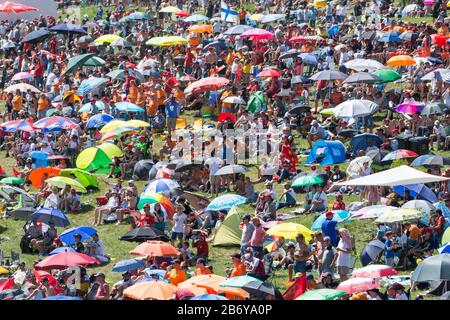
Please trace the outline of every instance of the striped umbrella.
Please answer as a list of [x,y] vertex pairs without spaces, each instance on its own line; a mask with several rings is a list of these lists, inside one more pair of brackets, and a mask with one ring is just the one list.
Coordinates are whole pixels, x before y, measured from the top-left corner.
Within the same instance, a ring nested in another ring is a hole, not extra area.
[[403,103],[397,106],[398,107],[394,110],[400,113],[409,114],[415,114],[419,113],[424,109],[425,105],[425,104],[419,102],[411,101],[409,102]]
[[120,127],[113,128],[107,132],[103,135],[100,141],[103,142],[117,138],[120,138],[125,135],[130,134],[134,134],[138,132],[132,127],[124,126]]
[[159,180],[154,180],[149,183],[144,192],[146,194],[153,194],[160,193],[168,191],[171,191],[180,187],[178,183],[174,180],[170,179],[157,179]]
[[387,154],[382,160],[383,161],[390,161],[399,159],[408,158],[418,157],[418,154],[410,150],[402,149],[398,149]]
[[6,132],[13,133],[17,131],[17,130],[21,131],[30,132],[30,133],[34,132],[34,130],[31,123],[27,121],[21,120],[13,120],[15,121],[11,121],[1,124],[1,129]]
[[27,72],[20,72],[16,74],[11,78],[11,81],[15,81],[26,80],[33,79],[34,77],[31,73]]
[[155,194],[144,194],[139,198],[138,209],[142,209],[143,208],[145,204],[152,204],[159,203],[163,208],[170,218],[171,217],[172,217],[174,213],[174,207],[172,203],[168,198],[163,195],[159,193]]
[[78,127],[78,124],[77,124],[68,118],[59,116],[54,116],[50,117],[47,117],[40,120],[39,120],[33,124],[33,128],[37,130],[48,131],[60,131],[64,129],[71,130],[69,129],[74,129]]
[[213,199],[205,210],[218,211],[225,210],[229,210],[232,206],[236,206],[244,204],[247,200],[246,198],[239,195],[233,194],[226,194]]

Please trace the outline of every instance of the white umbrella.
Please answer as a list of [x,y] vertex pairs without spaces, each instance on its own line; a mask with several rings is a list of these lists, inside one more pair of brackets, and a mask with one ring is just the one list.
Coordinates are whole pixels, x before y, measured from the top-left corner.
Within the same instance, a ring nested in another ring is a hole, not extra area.
[[229,165],[223,167],[216,172],[215,176],[226,175],[241,173],[248,172],[249,170],[249,169],[241,165]]
[[434,206],[429,202],[425,200],[411,200],[402,205],[402,208],[409,209],[415,209],[428,214],[433,210],[435,210]]
[[352,217],[363,220],[364,219],[375,219],[377,218],[386,212],[398,209],[398,208],[392,206],[380,205],[372,205],[374,206],[365,207],[357,211],[352,212]]
[[223,102],[233,104],[240,104],[245,105],[247,104],[244,100],[243,98],[236,96],[231,96],[224,99]]
[[5,92],[10,93],[10,92],[13,93],[17,90],[19,90],[22,92],[26,92],[29,90],[34,93],[40,93],[42,92],[35,87],[26,83],[17,83],[19,84],[12,85],[5,89]]
[[336,117],[347,118],[355,118],[369,115],[376,111],[378,107],[378,105],[372,101],[368,100],[349,100],[340,104],[333,108],[333,112]]
[[375,60],[369,59],[354,59],[344,63],[344,64],[346,68],[358,71],[362,71],[367,70],[371,72],[382,69],[386,69],[386,66]]
[[402,17],[402,18],[407,17],[409,13],[419,9],[417,4],[411,4],[406,6],[405,6],[402,11],[401,13]]
[[361,156],[363,157],[358,157],[351,161],[348,166],[346,171],[349,176],[358,175],[359,175],[364,163],[369,161],[369,165],[370,167],[373,161],[369,156]]

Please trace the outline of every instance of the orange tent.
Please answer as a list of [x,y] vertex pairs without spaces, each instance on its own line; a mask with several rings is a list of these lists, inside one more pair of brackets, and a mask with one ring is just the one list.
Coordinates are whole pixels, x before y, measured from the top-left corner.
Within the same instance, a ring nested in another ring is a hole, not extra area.
[[32,170],[29,176],[29,179],[34,187],[38,189],[41,187],[41,183],[44,175],[47,174],[47,178],[45,179],[50,178],[56,176],[60,173],[61,170],[57,168],[49,167],[44,167],[42,168],[37,168]]
[[162,257],[178,256],[179,252],[176,248],[171,245],[171,244],[160,241],[147,241],[142,243],[130,252],[130,254],[143,256]]
[[172,298],[174,293],[178,288],[175,286],[165,282],[159,281],[150,281],[136,284],[124,290],[123,294],[126,299],[139,300],[167,300]]
[[212,25],[208,25],[204,24],[202,25],[193,25],[188,28],[188,29],[190,32],[201,33],[212,33],[213,31],[213,27]]
[[416,61],[411,57],[407,55],[398,55],[391,58],[387,61],[387,65],[390,66],[397,67],[404,66],[408,66],[416,64]]

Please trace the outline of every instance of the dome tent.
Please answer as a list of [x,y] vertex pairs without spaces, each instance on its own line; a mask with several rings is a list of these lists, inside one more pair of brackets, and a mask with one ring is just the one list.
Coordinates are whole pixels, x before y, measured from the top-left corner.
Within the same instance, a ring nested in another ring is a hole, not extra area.
[[242,233],[242,229],[240,228],[240,224],[245,213],[243,209],[233,206],[229,211],[214,237],[213,246],[239,246],[240,244]]
[[331,141],[319,140],[315,142],[315,143],[305,163],[307,164],[316,163],[322,165],[330,165],[344,162],[346,159],[346,153],[345,146],[339,141]]
[[90,147],[82,151],[78,156],[76,160],[76,168],[87,171],[95,171],[98,173],[108,173],[110,169],[110,165],[113,157],[119,157],[123,156],[123,152],[115,145],[111,143],[104,143],[100,145],[95,147]]

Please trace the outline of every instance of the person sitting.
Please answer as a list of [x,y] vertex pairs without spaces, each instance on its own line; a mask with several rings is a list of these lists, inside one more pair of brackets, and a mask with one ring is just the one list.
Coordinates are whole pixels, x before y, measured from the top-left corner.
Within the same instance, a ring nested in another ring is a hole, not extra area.
[[104,214],[108,214],[110,213],[119,207],[119,200],[118,193],[115,189],[111,192],[111,196],[110,196],[106,205],[99,207],[95,210],[94,225],[94,226],[98,226],[102,223]]
[[39,256],[46,255],[52,250],[52,245],[54,241],[54,240],[57,236],[57,231],[54,223],[50,221],[48,224],[49,227],[48,227],[47,231],[43,233],[43,235],[42,239],[38,238],[32,239],[30,243],[32,248],[38,251],[39,255]]
[[244,264],[246,268],[247,275],[262,280],[260,281],[264,281],[267,279],[267,275],[265,270],[264,261],[254,256],[252,248],[247,248],[245,253],[244,256]]
[[117,221],[116,225],[119,225],[123,223],[125,214],[129,214],[132,211],[136,209],[137,201],[137,199],[133,190],[133,188],[129,187],[128,186],[125,190],[125,195],[119,209],[117,209],[116,213],[117,217]]
[[195,273],[196,276],[201,275],[208,275],[212,274],[212,273],[211,269],[206,266],[206,262],[205,259],[201,258],[198,258],[196,262],[196,266]]
[[343,200],[343,195],[341,193],[337,193],[336,196],[336,200],[333,204],[332,210],[345,210],[346,206]]
[[105,255],[104,252],[103,243],[101,239],[100,241],[98,234],[96,233],[92,235],[92,240],[87,244],[86,249],[86,254],[97,259],[98,260],[102,263],[106,263],[109,262],[110,258]]
[[70,191],[69,195],[66,197],[65,202],[66,202],[65,206],[67,211],[71,213],[76,213],[80,211],[81,207],[81,199],[80,195],[77,194],[75,189],[73,187]]
[[311,128],[307,136],[307,140],[309,145],[310,150],[312,148],[312,144],[317,140],[324,139],[325,137],[325,129],[321,126],[319,124],[317,120],[313,120],[311,123]]
[[311,204],[306,207],[307,212],[321,212],[325,211],[328,206],[327,197],[324,191],[322,186],[318,185],[316,188],[316,192],[312,195],[311,202]]
[[140,217],[138,224],[137,222],[137,226],[138,228],[147,227],[152,227],[157,223],[156,218],[152,212],[151,211],[151,205],[147,203],[148,204],[145,204],[143,208],[143,212]]
[[296,199],[294,190],[291,188],[291,184],[289,183],[285,183],[284,185],[284,189],[279,201],[276,206],[276,210],[286,207],[290,207],[295,206],[297,202]]
[[79,234],[75,234],[74,237],[75,243],[71,246],[77,251],[75,252],[81,253],[85,253],[85,247],[83,243],[82,242],[82,236]]
[[115,300],[122,300],[123,298],[123,291],[129,287],[135,284],[135,282],[132,278],[130,272],[126,271],[122,273],[122,280],[119,281],[114,284],[112,288],[110,296]]

